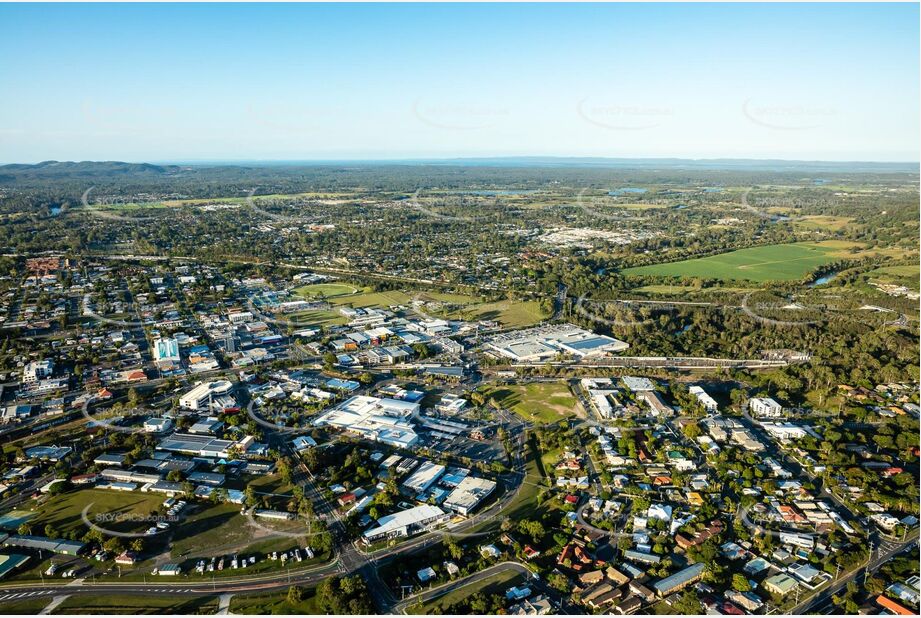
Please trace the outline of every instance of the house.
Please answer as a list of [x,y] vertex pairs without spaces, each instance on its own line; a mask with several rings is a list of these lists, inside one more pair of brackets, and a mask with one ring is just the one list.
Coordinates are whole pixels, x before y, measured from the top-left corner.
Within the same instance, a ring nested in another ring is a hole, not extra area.
[[426,567],[417,571],[417,577],[421,583],[425,583],[437,577],[436,573],[432,567]]
[[913,615],[917,615],[915,612],[905,607],[897,602],[882,595],[879,595],[876,599],[877,604],[896,615],[903,615],[908,616]]
[[779,573],[764,580],[762,584],[768,592],[782,596],[784,596],[795,590],[798,585],[795,579],[784,573]]

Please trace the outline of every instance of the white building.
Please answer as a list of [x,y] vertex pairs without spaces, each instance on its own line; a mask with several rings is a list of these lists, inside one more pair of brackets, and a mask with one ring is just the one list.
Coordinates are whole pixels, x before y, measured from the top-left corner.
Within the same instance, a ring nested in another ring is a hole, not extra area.
[[693,385],[689,388],[689,392],[694,396],[707,412],[714,413],[718,411],[718,404],[703,388],[697,385]]
[[760,417],[770,417],[775,418],[782,415],[782,406],[771,398],[767,397],[750,399],[749,406],[751,412]]
[[39,381],[52,375],[54,367],[52,359],[45,359],[40,361],[32,361],[25,365],[23,372],[23,376],[22,380],[23,384],[30,385],[35,384]]
[[763,423],[762,426],[767,433],[776,439],[783,442],[796,439],[801,439],[808,435],[807,429],[803,427],[789,423]]
[[366,396],[354,396],[331,410],[321,415],[312,422],[316,426],[333,426],[370,440],[400,448],[407,448],[417,443],[419,439],[409,418],[419,414],[420,407],[418,403],[392,399]]
[[212,382],[201,382],[180,398],[180,408],[196,411],[218,408],[232,407],[235,403],[233,399],[229,394],[234,386],[229,380],[219,380]]
[[502,356],[518,362],[533,362],[548,359],[560,354],[566,354],[582,358],[603,355],[614,352],[620,352],[630,347],[627,343],[610,337],[593,333],[572,324],[558,324],[543,326],[497,335],[487,342],[487,347]]
[[444,465],[436,464],[430,461],[425,461],[418,467],[412,475],[403,482],[403,486],[412,492],[417,493],[424,492],[440,478],[446,469]]
[[396,513],[378,519],[377,526],[363,533],[363,539],[366,543],[370,543],[388,538],[405,537],[420,531],[430,528],[448,519],[446,513],[436,506],[430,505],[422,505]]
[[468,476],[463,479],[451,493],[442,505],[446,508],[452,510],[465,516],[469,515],[479,504],[494,491],[496,487],[496,483],[490,480],[472,477]]
[[154,418],[150,418],[145,421],[143,425],[144,431],[148,433],[156,433],[168,431],[172,426],[172,420],[168,418],[162,418],[156,417]]
[[153,357],[155,362],[160,363],[178,363],[180,360],[179,346],[177,338],[158,338],[154,341],[153,348]]

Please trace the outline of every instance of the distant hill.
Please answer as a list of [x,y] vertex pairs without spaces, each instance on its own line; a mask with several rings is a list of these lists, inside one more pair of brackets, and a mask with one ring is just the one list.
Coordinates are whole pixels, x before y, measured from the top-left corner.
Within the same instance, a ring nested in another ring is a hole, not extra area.
[[106,178],[131,177],[153,177],[173,175],[181,172],[184,168],[180,166],[170,165],[157,165],[146,163],[130,163],[114,161],[97,162],[93,161],[73,162],[45,161],[35,164],[10,164],[0,166],[0,178],[5,182],[10,182],[32,180],[46,180]]

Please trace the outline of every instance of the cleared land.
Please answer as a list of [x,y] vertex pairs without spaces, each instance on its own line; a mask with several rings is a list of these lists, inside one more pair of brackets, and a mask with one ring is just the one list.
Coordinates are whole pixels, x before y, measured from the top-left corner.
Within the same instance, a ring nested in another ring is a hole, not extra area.
[[292,291],[296,294],[308,298],[316,298],[323,297],[328,299],[336,297],[354,294],[359,290],[354,286],[342,283],[319,283],[302,286]]
[[490,320],[498,322],[507,327],[521,327],[533,325],[546,319],[550,316],[541,310],[540,305],[537,301],[496,301],[498,302],[485,303],[467,306],[455,311],[450,312],[447,316],[470,321]]
[[760,281],[801,279],[819,266],[844,258],[854,256],[850,249],[861,247],[857,244],[838,241],[785,244],[747,248],[718,255],[695,259],[626,269],[624,275],[647,275],[691,277]]
[[919,274],[921,274],[921,268],[916,264],[911,265],[898,265],[879,268],[869,272],[868,275],[870,281],[898,285],[902,285],[914,290],[919,290]]
[[287,601],[287,591],[274,593],[243,595],[235,595],[231,600],[229,609],[231,613],[237,614],[307,615],[316,615],[320,613],[316,602],[315,589],[310,588],[303,591],[303,597],[301,601],[292,604]]
[[424,604],[408,608],[408,613],[417,614],[445,614],[452,606],[477,593],[482,593],[489,597],[494,594],[503,595],[507,589],[523,582],[525,577],[516,571],[508,570],[490,576],[484,579],[470,583],[445,594]]
[[75,595],[67,599],[52,612],[52,614],[125,614],[129,615],[144,614],[214,614],[218,608],[217,598],[212,596],[186,599],[166,595],[157,596],[153,595],[141,596],[115,595]]
[[142,517],[149,515],[160,507],[164,499],[163,495],[145,494],[95,489],[82,489],[54,496],[35,508],[39,514],[28,522],[34,534],[44,534],[44,527],[50,524],[61,533],[67,533],[73,530],[86,531],[86,526],[82,520],[81,513],[87,505],[92,504],[88,512],[88,517],[92,521],[97,514],[116,514],[121,521],[100,523],[101,526],[118,531],[132,531],[149,527],[144,522],[130,521],[134,516]]
[[496,406],[508,409],[527,420],[539,423],[552,423],[570,417],[576,416],[578,402],[565,382],[541,382],[522,385],[509,385],[489,389],[486,394],[493,401]]

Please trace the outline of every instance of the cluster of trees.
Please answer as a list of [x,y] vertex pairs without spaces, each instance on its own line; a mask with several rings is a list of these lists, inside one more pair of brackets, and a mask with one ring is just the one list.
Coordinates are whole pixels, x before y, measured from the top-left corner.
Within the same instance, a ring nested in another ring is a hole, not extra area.
[[320,613],[339,615],[365,615],[374,613],[374,609],[366,583],[360,575],[339,577],[335,576],[322,581],[316,588],[316,601]]

